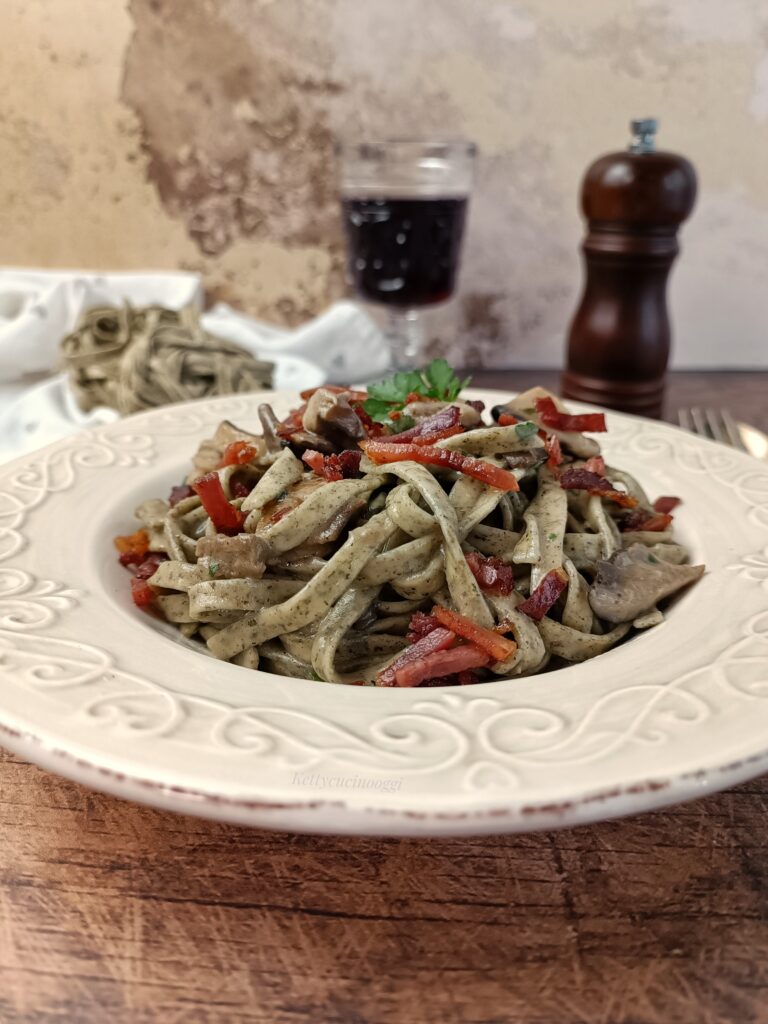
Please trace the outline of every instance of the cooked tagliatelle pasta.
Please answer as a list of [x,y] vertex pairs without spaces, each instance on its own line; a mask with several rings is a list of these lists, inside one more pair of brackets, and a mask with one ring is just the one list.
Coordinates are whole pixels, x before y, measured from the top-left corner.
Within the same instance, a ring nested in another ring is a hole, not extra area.
[[405,686],[465,684],[529,674],[598,656],[635,631],[653,627],[664,619],[660,603],[704,573],[673,535],[674,498],[649,499],[639,482],[625,471],[605,464],[593,434],[606,430],[602,414],[572,415],[539,387],[491,410],[491,423],[484,421],[482,403],[460,400],[461,384],[442,360],[422,372],[398,375],[364,392],[326,387],[302,394],[303,404],[280,422],[269,405],[259,406],[261,432],[252,434],[225,422],[198,449],[187,483],[174,487],[168,500],[149,500],[136,510],[142,528],[116,540],[121,562],[131,569],[134,602],[163,617],[217,658],[283,675],[341,683]]

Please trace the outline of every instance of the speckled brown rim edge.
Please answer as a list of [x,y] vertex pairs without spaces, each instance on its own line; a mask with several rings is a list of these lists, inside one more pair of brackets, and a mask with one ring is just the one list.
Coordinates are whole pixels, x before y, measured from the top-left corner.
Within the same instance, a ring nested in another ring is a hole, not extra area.
[[684,802],[726,789],[768,771],[768,749],[714,769],[702,769],[663,779],[649,779],[626,786],[615,786],[560,803],[505,805],[474,811],[432,812],[380,807],[354,806],[341,799],[286,802],[232,798],[183,786],[171,785],[109,769],[52,746],[34,734],[0,724],[3,746],[41,767],[77,783],[114,796],[166,810],[238,825],[292,832],[423,838],[499,833],[522,833],[563,828],[631,815]]

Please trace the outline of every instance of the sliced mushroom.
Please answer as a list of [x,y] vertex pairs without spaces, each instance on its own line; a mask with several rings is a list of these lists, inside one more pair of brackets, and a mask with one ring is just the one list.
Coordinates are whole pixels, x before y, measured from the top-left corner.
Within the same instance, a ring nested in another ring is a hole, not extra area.
[[503,458],[509,468],[514,469],[528,469],[537,468],[547,460],[547,453],[545,448],[538,446],[529,450],[518,451],[511,453],[504,453]]
[[630,622],[651,609],[660,601],[700,578],[706,566],[675,565],[660,559],[643,545],[635,544],[626,550],[618,553],[610,562],[602,561],[598,563],[596,577],[590,591],[589,599],[591,607],[598,617],[612,623]]
[[220,534],[200,538],[197,542],[196,553],[198,559],[204,559],[212,578],[220,579],[259,578],[264,574],[266,561],[270,556],[269,544],[260,535],[243,533],[232,537]]
[[279,426],[279,421],[271,405],[267,403],[263,403],[258,406],[257,411],[262,428],[267,451],[273,453],[278,452],[286,446],[287,442],[282,440],[277,433]]
[[302,430],[294,432],[290,436],[290,442],[294,449],[300,452],[307,450],[313,450],[318,451],[324,454],[333,454],[337,452],[340,446],[324,436],[311,431]]
[[354,517],[368,504],[364,498],[353,498],[341,507],[321,526],[313,539],[318,544],[337,541],[342,532]]
[[320,388],[309,398],[302,420],[305,431],[322,435],[342,446],[350,440],[359,440],[366,436],[361,422],[345,394],[339,394]]
[[403,410],[405,415],[418,421],[434,415],[449,406],[454,406],[459,409],[461,416],[461,425],[467,429],[482,425],[482,414],[475,406],[460,400],[455,400],[451,402],[435,400],[422,400],[408,403]]

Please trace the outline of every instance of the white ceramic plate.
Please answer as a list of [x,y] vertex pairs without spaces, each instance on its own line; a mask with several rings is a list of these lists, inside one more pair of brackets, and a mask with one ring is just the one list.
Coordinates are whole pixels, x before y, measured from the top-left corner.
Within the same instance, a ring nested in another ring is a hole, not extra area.
[[[178,642],[130,604],[127,574],[116,563],[110,539],[133,528],[132,509],[143,498],[165,494],[183,475],[196,445],[225,416],[253,429],[256,404],[266,398],[282,413],[296,403],[290,393],[219,399],[158,410],[80,434],[0,467],[0,734],[3,744],[52,770],[97,788],[162,807],[259,826],[311,831],[427,835],[534,830],[638,811],[725,787],[768,769],[768,465],[662,424],[611,413],[604,447],[611,461],[637,475],[652,494],[677,494],[685,500],[676,517],[679,533],[709,572],[673,606],[664,624],[589,662],[532,678],[459,688],[402,690],[348,687],[284,678],[217,662]],[[479,391],[472,394],[494,405],[501,396]]]

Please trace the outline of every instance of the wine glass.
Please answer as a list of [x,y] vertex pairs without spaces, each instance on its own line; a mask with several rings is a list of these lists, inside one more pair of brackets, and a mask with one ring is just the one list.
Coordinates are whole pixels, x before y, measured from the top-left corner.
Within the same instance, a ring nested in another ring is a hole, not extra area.
[[364,300],[384,306],[389,314],[387,333],[393,366],[398,369],[413,369],[422,363],[424,341],[418,309],[447,301],[454,292],[476,150],[474,143],[461,140],[450,141],[395,139],[340,145],[342,211],[347,242],[348,274],[354,290]]

